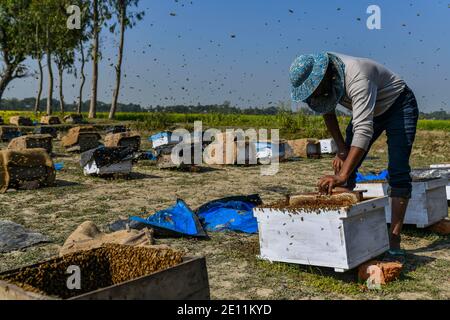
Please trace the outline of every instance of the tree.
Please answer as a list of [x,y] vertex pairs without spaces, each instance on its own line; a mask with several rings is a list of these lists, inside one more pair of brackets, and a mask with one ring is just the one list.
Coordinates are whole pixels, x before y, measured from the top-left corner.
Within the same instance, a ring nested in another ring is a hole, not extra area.
[[112,25],[110,29],[113,34],[118,24],[120,25],[120,37],[119,46],[118,59],[117,63],[115,67],[116,75],[116,85],[113,94],[113,98],[109,115],[109,119],[114,119],[117,108],[118,99],[120,91],[122,67],[124,46],[125,42],[125,33],[127,28],[131,28],[135,26],[138,21],[142,20],[145,14],[145,11],[134,12],[129,9],[134,7],[138,7],[139,0],[110,0],[110,5],[114,14],[117,18],[117,22]]
[[98,65],[100,58],[100,50],[99,43],[100,33],[102,29],[103,24],[110,18],[110,14],[108,6],[107,0],[92,0],[91,10],[92,28],[92,46],[91,50],[92,54],[92,61],[93,65],[92,72],[91,97],[89,112],[89,118],[96,118],[97,101],[98,91]]
[[23,63],[30,53],[32,40],[31,38],[34,32],[30,29],[31,25],[29,22],[29,14],[30,0],[2,0],[0,3],[0,53],[2,58],[3,64],[0,71],[0,102],[7,87],[13,80],[25,77],[28,75],[26,66]]
[[68,17],[67,8],[73,4],[73,0],[32,0],[32,10],[34,19],[36,26],[36,56],[40,59],[44,53],[46,56],[48,75],[48,95],[46,103],[47,107],[47,114],[51,114],[53,110],[53,93],[54,85],[53,62],[56,64],[59,77],[59,99],[61,112],[64,112],[65,107],[63,88],[63,78],[65,70],[71,72],[74,70],[75,55],[75,50],[77,46],[82,32],[80,30],[68,28]]
[[85,44],[89,39],[89,33],[88,31],[90,27],[89,6],[89,0],[78,0],[77,4],[81,9],[82,14],[81,21],[81,26],[80,33],[78,39],[77,51],[79,52],[80,56],[79,60],[80,62],[80,75],[81,81],[79,89],[78,101],[77,108],[77,113],[81,115],[83,103],[83,92],[86,80],[85,70],[85,66],[88,58],[85,53]]

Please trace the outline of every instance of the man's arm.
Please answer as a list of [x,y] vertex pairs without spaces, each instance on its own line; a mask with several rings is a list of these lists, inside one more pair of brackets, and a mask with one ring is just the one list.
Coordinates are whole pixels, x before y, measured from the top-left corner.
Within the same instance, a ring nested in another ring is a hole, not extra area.
[[329,132],[332,136],[337,145],[338,149],[340,152],[347,151],[347,148],[342,134],[340,130],[338,121],[337,117],[335,113],[329,113],[331,114],[327,114],[323,115],[324,120],[326,125]]
[[361,148],[352,146],[345,161],[344,162],[341,169],[336,175],[332,176],[327,176],[322,178],[318,185],[320,191],[324,193],[331,194],[334,188],[338,186],[343,186],[347,181],[352,173],[364,156],[365,150]]

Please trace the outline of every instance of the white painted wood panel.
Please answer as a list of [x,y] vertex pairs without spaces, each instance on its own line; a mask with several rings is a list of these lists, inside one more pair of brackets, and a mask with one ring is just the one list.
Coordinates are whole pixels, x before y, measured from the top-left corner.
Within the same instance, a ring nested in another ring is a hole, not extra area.
[[254,214],[258,221],[261,253],[260,257],[267,260],[315,266],[330,267],[339,272],[351,269],[385,252],[389,246],[384,208],[388,203],[387,196],[380,199],[375,199],[357,204],[350,209],[310,212],[301,211],[294,213],[281,209],[254,208]]
[[[407,211],[405,217],[405,224],[410,224],[415,225],[419,228],[424,228],[434,224],[447,217],[448,213],[447,194],[446,190],[448,183],[447,179],[442,178],[421,182],[413,182],[412,198],[410,199]],[[387,196],[388,192],[388,183],[358,183],[355,190],[368,190],[364,197],[370,197]],[[391,221],[391,203],[385,208],[386,220],[389,224]]]

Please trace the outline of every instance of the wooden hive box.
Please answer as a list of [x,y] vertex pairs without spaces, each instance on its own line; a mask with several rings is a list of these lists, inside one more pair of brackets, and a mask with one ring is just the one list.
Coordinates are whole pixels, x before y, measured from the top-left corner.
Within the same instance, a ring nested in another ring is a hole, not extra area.
[[104,143],[106,147],[127,147],[131,148],[134,152],[138,152],[140,149],[141,142],[141,138],[139,134],[134,132],[123,132],[119,133],[111,133],[105,136]]
[[34,135],[28,135],[19,137],[12,140],[8,145],[8,149],[17,150],[30,149],[34,149],[38,148],[46,150],[48,154],[51,154],[53,149],[52,144],[52,136],[47,134],[36,134]]
[[4,142],[8,142],[15,138],[19,137],[21,136],[21,132],[17,127],[5,126],[0,126],[0,140]]
[[82,124],[83,122],[83,116],[80,114],[70,114],[72,115],[68,115],[63,118],[64,122],[68,124]]
[[29,182],[37,183],[41,187],[51,186],[54,183],[56,175],[52,159],[44,149],[7,150],[0,150],[0,193],[4,193],[10,188],[18,188]]
[[[450,171],[450,164],[438,164],[434,165],[430,165],[430,168],[435,169],[445,169],[449,171]],[[450,206],[450,178],[449,180],[446,188],[447,198],[448,203]]]
[[133,165],[133,152],[129,149],[125,147],[104,147],[102,148],[92,149],[81,154],[81,158],[80,163],[83,168],[85,175],[95,175],[100,176],[120,174],[127,175],[131,173]]
[[330,209],[319,209],[313,210],[258,207],[254,209],[254,214],[258,221],[260,245],[260,258],[265,260],[299,264],[334,268],[337,273],[352,269],[369,260],[389,250],[389,243],[385,217],[385,207],[388,203],[387,197],[357,203],[350,208]]
[[315,139],[299,139],[297,140],[288,140],[287,142],[286,153],[289,158],[295,157],[306,158],[316,158],[320,157],[321,153],[321,148],[320,141]]
[[[164,147],[158,148],[157,161],[157,166],[159,169],[163,169],[186,168],[194,167],[200,163],[196,163],[195,155],[196,149],[202,156],[202,145],[199,143],[181,143],[177,145],[168,145]],[[172,158],[172,153],[176,152],[178,151],[178,157]],[[187,154],[183,156],[183,151],[190,150],[190,156]],[[201,158],[196,160],[201,161]],[[177,150],[174,150],[175,147]]]
[[48,125],[57,125],[61,124],[60,118],[56,116],[42,116],[41,119],[41,124]]
[[321,154],[336,154],[338,150],[336,142],[335,143],[334,139],[322,139],[324,140],[320,140]]
[[[404,223],[407,224],[415,225],[419,228],[424,228],[434,224],[440,221],[448,216],[448,208],[446,190],[446,186],[449,180],[441,178],[443,179],[438,179],[420,182],[413,182],[412,198],[410,199],[405,217]],[[377,183],[358,183],[356,189],[357,190],[368,190],[365,194],[366,197],[374,197],[387,196],[389,186],[387,182],[379,182]],[[385,209],[386,220],[389,224],[391,221],[391,206],[389,203]]]
[[[138,271],[142,265],[150,263],[149,258],[139,258],[139,252],[147,248],[133,248],[129,249],[138,252],[132,255],[111,256],[104,252],[105,248],[98,248],[84,252],[79,252],[40,263],[32,266],[10,271],[0,274],[0,300],[206,300],[210,299],[210,292],[205,257],[189,257],[181,258],[180,262],[170,263],[164,262],[154,271],[149,270],[145,272]],[[72,265],[79,265],[80,261],[84,264],[80,266],[81,276],[81,289],[67,290],[67,282],[70,274],[66,274],[66,269],[73,258]],[[21,276],[25,271],[28,275],[27,281],[37,283],[40,290],[36,292],[32,287],[26,287],[10,280]],[[38,273],[43,273],[44,279],[34,279]],[[96,252],[101,252],[102,256],[95,256]]]
[[242,141],[238,142],[235,134],[230,132],[218,133],[214,138],[214,141],[205,148],[203,154],[203,161],[209,165],[242,165],[257,164],[257,154],[256,145],[248,141]]
[[76,127],[69,130],[68,134],[61,139],[63,145],[68,152],[84,152],[88,150],[97,148],[100,144],[100,140],[101,138],[100,134],[96,131],[94,127],[90,126],[83,126],[81,127]]
[[30,118],[19,116],[12,116],[14,117],[10,117],[9,121],[11,125],[20,126],[33,126],[33,122]]

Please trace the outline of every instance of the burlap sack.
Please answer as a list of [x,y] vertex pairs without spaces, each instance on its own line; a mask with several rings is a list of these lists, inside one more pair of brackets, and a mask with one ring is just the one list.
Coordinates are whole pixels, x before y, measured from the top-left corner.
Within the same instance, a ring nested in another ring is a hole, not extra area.
[[37,134],[35,135],[29,135],[16,138],[11,141],[8,146],[8,149],[15,150],[31,149],[35,149],[39,148],[44,149],[50,154],[52,153],[52,136],[47,134]]
[[153,246],[154,242],[153,235],[153,230],[145,229],[140,231],[132,229],[130,230],[123,230],[108,234],[102,233],[94,223],[90,221],[87,221],[82,224],[69,236],[60,250],[59,254],[61,256],[79,251],[84,251],[101,247],[107,244],[117,244],[141,247],[148,247]]
[[53,116],[42,116],[41,119],[41,124],[50,125],[57,125],[61,124],[59,117]]
[[213,143],[212,143],[205,148],[203,155],[203,159],[206,164],[213,165],[246,165],[257,164],[255,144],[247,141],[239,142],[239,143],[235,141],[235,135],[230,133],[222,133],[217,136]]
[[33,121],[29,118],[24,117],[20,116],[14,116],[9,119],[10,124],[18,126],[33,126]]
[[54,183],[56,175],[53,162],[48,153],[43,149],[35,149],[13,150],[6,149],[0,151],[0,193],[4,193],[12,186],[17,186],[28,181],[35,181],[41,186],[48,186]]
[[105,136],[104,143],[106,147],[131,147],[135,152],[139,151],[141,142],[141,138],[139,134],[135,132],[124,132],[120,133],[111,133]]
[[286,153],[288,157],[292,157],[309,158],[313,157],[320,156],[320,141],[316,139],[300,139],[296,140],[291,140],[287,141],[286,149]]
[[84,134],[88,134],[96,136],[98,140],[102,139],[100,135],[93,126],[82,126],[78,127],[72,128],[68,131],[68,134],[61,139],[62,143],[63,146],[67,148],[76,145],[79,141],[80,135]]
[[236,139],[235,135],[231,133],[226,132],[215,135],[214,140],[211,144],[206,147],[204,151],[204,162],[209,165],[232,165],[236,164],[237,160],[237,146]]

